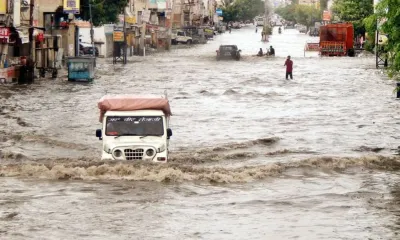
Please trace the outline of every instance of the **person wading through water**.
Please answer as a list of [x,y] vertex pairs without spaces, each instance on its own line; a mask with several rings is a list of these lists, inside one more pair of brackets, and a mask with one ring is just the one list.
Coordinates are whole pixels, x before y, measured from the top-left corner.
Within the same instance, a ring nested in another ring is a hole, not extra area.
[[286,61],[285,62],[284,66],[286,66],[286,80],[288,80],[289,75],[292,80],[293,78],[292,72],[293,70],[293,61],[289,59],[292,59],[290,58],[292,57],[288,56]]

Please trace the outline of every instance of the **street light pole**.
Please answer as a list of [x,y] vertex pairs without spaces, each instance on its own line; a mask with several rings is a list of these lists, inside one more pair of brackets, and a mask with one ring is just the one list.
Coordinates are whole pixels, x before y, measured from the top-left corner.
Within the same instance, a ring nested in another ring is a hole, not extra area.
[[31,0],[30,3],[30,7],[29,26],[29,48],[28,52],[29,54],[26,65],[27,65],[27,83],[33,83],[34,79],[34,72],[33,74],[34,69],[33,50],[33,34],[34,30],[33,25],[33,16],[35,0]]
[[89,7],[90,19],[90,23],[91,27],[90,32],[92,48],[93,58],[94,56],[95,66],[96,64],[96,55],[94,43],[94,33],[92,15],[92,5],[93,4],[89,3]]
[[126,6],[124,9],[124,16],[123,14],[124,18],[123,29],[124,36],[123,53],[123,64],[126,64],[127,62],[127,45],[126,28]]

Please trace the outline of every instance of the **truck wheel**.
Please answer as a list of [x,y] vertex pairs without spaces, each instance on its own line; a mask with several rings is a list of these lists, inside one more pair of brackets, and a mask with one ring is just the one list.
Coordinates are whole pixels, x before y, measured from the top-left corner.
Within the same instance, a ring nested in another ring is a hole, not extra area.
[[188,45],[192,44],[192,40],[187,40],[186,44],[190,44]]

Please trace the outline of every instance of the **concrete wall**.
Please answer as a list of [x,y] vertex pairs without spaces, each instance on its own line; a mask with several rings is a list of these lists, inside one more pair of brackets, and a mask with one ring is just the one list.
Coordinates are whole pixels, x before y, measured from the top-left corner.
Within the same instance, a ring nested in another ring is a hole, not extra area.
[[37,14],[38,22],[38,26],[43,26],[44,22],[44,20],[43,13],[48,12],[55,12],[58,7],[63,5],[63,1],[61,0],[36,0],[35,3],[37,11],[35,15]]
[[[94,41],[100,41],[105,42],[99,50],[100,51],[100,55],[108,55],[106,54],[107,50],[107,47],[112,49],[112,46],[107,46],[105,33],[104,31],[104,27],[98,27],[94,28]],[[81,28],[83,27],[79,28],[79,34],[82,35],[81,40],[82,38],[82,42],[84,42],[91,43],[90,32],[90,28]],[[111,45],[110,43],[107,45]]]

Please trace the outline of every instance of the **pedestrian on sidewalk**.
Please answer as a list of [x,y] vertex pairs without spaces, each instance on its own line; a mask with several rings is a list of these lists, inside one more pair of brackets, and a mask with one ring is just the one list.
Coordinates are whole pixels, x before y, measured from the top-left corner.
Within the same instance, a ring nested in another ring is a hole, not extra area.
[[285,62],[284,66],[286,66],[286,80],[288,80],[289,75],[292,80],[293,78],[292,72],[293,70],[293,61],[292,61],[290,56],[288,56],[286,61]]

